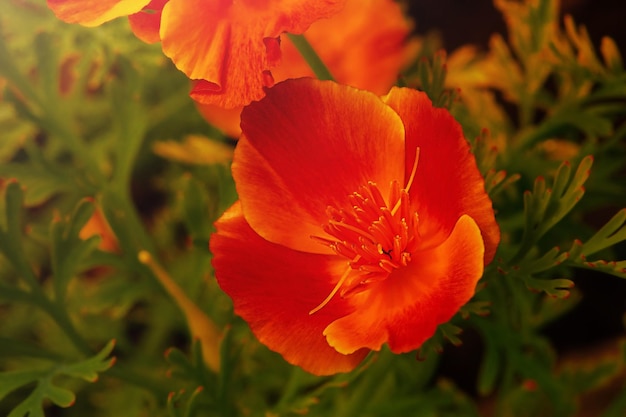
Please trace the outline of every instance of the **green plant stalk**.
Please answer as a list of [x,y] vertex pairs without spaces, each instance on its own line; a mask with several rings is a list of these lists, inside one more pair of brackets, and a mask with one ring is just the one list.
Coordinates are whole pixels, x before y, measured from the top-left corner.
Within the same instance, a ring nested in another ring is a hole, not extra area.
[[370,367],[366,373],[363,373],[363,379],[359,385],[354,387],[354,391],[348,402],[339,407],[340,411],[337,415],[347,417],[364,415],[366,407],[369,405],[371,399],[379,388],[381,382],[389,371],[389,366],[392,356],[387,351],[382,351],[377,354],[376,362]]
[[[88,357],[94,354],[93,350],[80,334],[63,308],[61,308],[46,297],[40,289],[32,294],[41,308],[48,313],[76,348],[84,355]],[[137,386],[153,393],[157,399],[161,399],[166,398],[169,390],[156,383],[152,382],[150,378],[144,377],[127,369],[123,369],[123,365],[117,365],[108,370],[103,374]]]
[[10,337],[0,336],[0,355],[3,359],[13,357],[23,357],[45,359],[53,361],[57,361],[65,359],[57,353],[42,349],[34,345],[27,344],[26,342],[9,338]]
[[319,80],[327,80],[334,81],[334,78],[327,67],[307,40],[304,35],[289,34],[288,32],[287,36],[294,45]]
[[289,378],[287,382],[282,391],[282,394],[278,402],[274,408],[278,415],[282,412],[286,411],[285,409],[294,398],[298,392],[306,375],[301,369],[297,367],[293,367]]
[[[123,252],[130,261],[135,265],[140,265],[142,271],[148,271],[148,268],[141,264],[135,256],[142,250],[145,250],[156,257],[156,249],[151,239],[148,235],[142,223],[129,194],[122,185],[113,184],[103,192],[102,203],[105,214],[119,242]],[[152,277],[152,273],[147,274]]]
[[54,104],[50,106],[44,106],[44,113],[46,116],[40,120],[41,126],[45,126],[49,132],[63,139],[64,143],[70,148],[76,160],[82,162],[82,168],[87,175],[89,180],[97,187],[105,182],[105,176],[98,168],[97,162],[88,148],[80,138],[73,133],[71,128],[65,122],[65,120],[58,111],[54,110],[54,107],[59,104]]
[[[104,181],[104,175],[100,172],[93,156],[80,138],[73,134],[72,130],[68,126],[59,106],[57,102],[50,102],[43,99],[37,90],[32,87],[31,83],[13,63],[14,61],[0,36],[0,73],[27,99],[22,102],[26,108],[31,102],[40,111],[43,116],[39,115],[31,109],[28,110],[32,117],[36,118],[39,125],[45,128],[51,133],[63,139],[66,144],[74,153],[77,161],[82,161],[84,169],[90,179],[92,179],[97,184],[102,184]],[[0,24],[0,35],[3,28]]]
[[[48,298],[39,285],[32,285],[31,290],[28,294],[31,303],[38,306],[50,316],[59,327],[74,346],[81,354],[88,357],[94,354],[93,350],[84,338],[80,334],[72,322],[65,309],[61,306]],[[150,391],[159,399],[166,398],[169,390],[165,388],[147,378],[137,374],[127,369],[123,369],[119,364],[117,366],[108,370],[105,375],[116,378]],[[56,358],[55,354],[50,353],[48,359],[52,359]],[[32,274],[32,279],[36,281],[36,278]]]
[[35,287],[31,293],[38,306],[39,306],[51,317],[62,330],[72,343],[76,349],[86,356],[91,356],[93,352],[89,345],[82,337],[76,329],[68,315],[65,309],[61,308],[62,306],[50,300],[43,292],[40,287]]
[[128,383],[151,392],[160,403],[164,403],[171,390],[161,385],[150,377],[144,376],[129,369],[122,364],[117,363],[101,375],[106,376]]
[[40,98],[31,84],[26,78],[22,76],[21,72],[13,63],[14,61],[10,55],[9,51],[6,46],[4,40],[4,36],[2,22],[0,22],[0,74],[9,81],[9,84],[13,84],[24,96],[28,100],[35,102],[39,107],[43,107],[43,104]]

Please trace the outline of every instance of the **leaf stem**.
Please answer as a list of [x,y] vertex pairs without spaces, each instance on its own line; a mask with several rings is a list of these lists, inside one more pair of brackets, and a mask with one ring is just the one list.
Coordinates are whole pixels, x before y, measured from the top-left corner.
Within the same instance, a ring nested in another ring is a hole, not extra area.
[[78,332],[68,315],[65,309],[60,308],[59,304],[55,303],[45,296],[45,295],[39,286],[33,289],[32,294],[41,308],[49,314],[49,315],[63,331],[75,347],[79,351],[86,356],[91,356],[93,352],[89,345]]
[[377,354],[376,362],[369,368],[368,372],[363,374],[363,378],[359,384],[355,386],[350,399],[341,407],[339,415],[348,417],[351,416],[357,416],[366,414],[366,409],[370,404],[373,396],[380,387],[381,383],[389,372],[391,356],[387,351],[383,350]]
[[149,391],[160,401],[166,398],[170,391],[169,389],[154,381],[152,377],[142,375],[131,370],[121,364],[117,363],[101,375],[108,376]]
[[278,402],[274,408],[278,415],[279,414],[288,410],[288,405],[294,398],[298,392],[306,375],[302,369],[297,367],[293,367],[290,375],[285,386],[283,387],[281,396]]
[[288,32],[287,37],[293,44],[307,63],[319,80],[326,80],[335,81],[331,73],[304,35],[289,34]]
[[200,340],[202,349],[203,358],[209,368],[215,372],[219,371],[220,361],[220,353],[219,349],[222,337],[220,330],[215,324],[185,293],[160,264],[155,261],[148,251],[140,251],[138,257],[140,262],[148,267],[182,311],[187,320],[190,331],[193,338]]

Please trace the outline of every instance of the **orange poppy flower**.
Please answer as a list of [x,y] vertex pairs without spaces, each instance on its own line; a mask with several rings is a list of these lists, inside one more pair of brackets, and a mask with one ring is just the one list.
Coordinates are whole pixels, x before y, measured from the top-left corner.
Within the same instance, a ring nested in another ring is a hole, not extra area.
[[[343,9],[333,17],[315,22],[305,33],[306,38],[329,70],[337,82],[373,92],[380,95],[385,94],[395,83],[401,70],[416,56],[418,50],[416,42],[408,40],[412,27],[411,23],[403,13],[400,5],[395,0],[347,0]],[[288,37],[281,37],[281,63],[272,70],[273,79],[277,82],[290,78],[311,77],[316,76]],[[239,137],[241,130],[239,124],[242,107],[235,109],[224,109],[217,106],[199,104],[198,108],[205,119],[232,137]],[[194,98],[201,100],[200,95]]]
[[318,375],[350,371],[371,351],[380,349],[385,342],[396,353],[412,351],[433,335],[438,325],[447,321],[472,297],[485,265],[493,259],[500,235],[492,206],[474,158],[458,124],[447,110],[434,108],[424,92],[395,87],[382,99],[374,94],[333,83],[309,79],[287,80],[268,90],[265,98],[248,106],[242,113],[242,135],[235,152],[232,168],[240,199],[218,221],[210,243],[216,277],[221,288],[233,299],[235,312],[246,320],[260,341],[292,363]]
[[191,79],[196,81],[191,95],[204,103],[230,108],[244,105],[263,96],[263,87],[273,85],[270,71],[280,60],[279,35],[284,32],[302,33],[316,20],[328,17],[340,10],[345,0],[248,0],[235,2],[228,0],[48,0],[48,4],[59,18],[68,22],[94,26],[123,15],[131,15],[131,27],[138,37],[149,42],[160,40],[164,54],[173,60],[175,65]]

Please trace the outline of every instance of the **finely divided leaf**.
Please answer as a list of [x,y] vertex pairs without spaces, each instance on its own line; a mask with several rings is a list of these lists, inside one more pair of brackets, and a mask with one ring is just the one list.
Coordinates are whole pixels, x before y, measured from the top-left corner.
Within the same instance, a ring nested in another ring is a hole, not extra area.
[[110,341],[101,351],[92,357],[83,361],[67,364],[53,364],[44,369],[6,372],[0,374],[0,400],[8,394],[18,388],[36,381],[36,386],[30,394],[12,410],[8,417],[44,417],[44,405],[48,400],[60,407],[69,407],[75,402],[75,394],[68,389],[54,384],[54,379],[60,375],[79,378],[93,383],[97,378],[97,374],[110,368],[114,362],[114,358],[108,358],[114,346],[114,341]]

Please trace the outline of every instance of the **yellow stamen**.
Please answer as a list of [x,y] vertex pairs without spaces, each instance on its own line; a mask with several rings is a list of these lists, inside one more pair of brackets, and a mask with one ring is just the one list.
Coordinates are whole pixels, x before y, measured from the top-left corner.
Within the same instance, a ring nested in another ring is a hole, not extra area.
[[416,152],[414,162],[410,176],[406,186],[405,186],[404,190],[408,193],[411,187],[415,177],[419,159],[420,155],[420,148],[416,146]]
[[[345,281],[349,275],[352,269],[350,265],[348,266],[343,274],[331,292],[318,306],[308,312],[310,316],[320,310],[329,303],[334,296],[343,285]],[[360,255],[356,255],[352,262],[357,262],[361,257]]]
[[[416,152],[414,162],[411,173],[407,182],[406,186],[404,187],[404,191],[408,193],[413,183],[415,177],[419,159],[420,153],[420,148],[416,146]],[[391,211],[391,215],[395,215],[401,204],[401,199],[398,200],[395,205]]]
[[187,296],[161,265],[157,263],[147,251],[140,251],[138,255],[139,261],[150,269],[169,294],[174,300],[185,315],[192,337],[200,340],[204,360],[211,370],[218,372],[220,365],[220,346],[222,337],[218,328],[212,320],[192,301]]
[[[361,255],[356,255],[352,260],[331,292],[318,306],[309,311],[309,315],[315,314],[329,303],[345,282],[353,269],[351,265],[357,262],[361,259]],[[342,227],[367,238],[374,242],[377,240],[373,235],[362,230],[339,221],[331,219],[328,223],[336,227]],[[417,147],[415,153],[415,157],[412,169],[406,185],[403,191],[407,193],[413,184],[416,174],[421,149]],[[390,274],[396,266],[390,261],[384,259],[380,261],[378,266]],[[390,213],[393,217],[401,207],[402,199],[401,195]],[[401,262],[405,267],[410,259],[410,254],[401,254]],[[394,250],[399,253],[401,252],[399,240],[395,238],[394,245]],[[380,242],[377,246],[379,254],[385,253]],[[378,191],[374,185],[373,193]],[[375,199],[376,194],[372,194]],[[391,222],[392,218],[387,220]]]
[[328,224],[335,226],[339,228],[344,228],[364,237],[365,237],[373,241],[375,241],[375,237],[361,229],[358,228],[345,223],[333,220],[329,220]]

